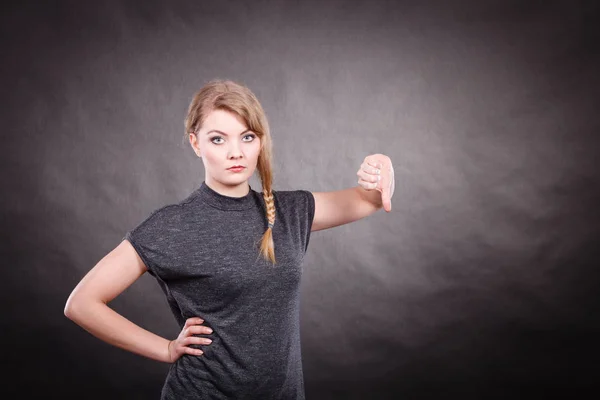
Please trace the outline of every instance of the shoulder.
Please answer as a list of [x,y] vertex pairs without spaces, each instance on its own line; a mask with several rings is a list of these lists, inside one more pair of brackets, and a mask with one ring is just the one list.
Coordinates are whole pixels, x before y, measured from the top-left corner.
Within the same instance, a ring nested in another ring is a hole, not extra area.
[[156,226],[160,225],[164,226],[170,224],[176,224],[180,222],[186,212],[192,207],[194,196],[192,194],[180,201],[163,205],[146,214],[145,218],[140,222],[136,229],[145,226]]
[[273,190],[273,194],[275,199],[283,205],[294,204],[299,202],[314,201],[314,197],[311,191],[301,189],[295,190]]
[[310,220],[313,218],[315,210],[315,199],[313,194],[311,191],[303,189],[298,189],[296,190],[274,191],[275,205],[276,209],[284,214],[299,216],[308,216]]

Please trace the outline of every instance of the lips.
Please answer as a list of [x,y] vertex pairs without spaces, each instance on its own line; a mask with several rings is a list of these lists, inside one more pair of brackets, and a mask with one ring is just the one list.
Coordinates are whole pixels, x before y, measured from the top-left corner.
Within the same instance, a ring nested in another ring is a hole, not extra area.
[[242,169],[246,167],[241,166],[237,165],[239,166],[234,166],[227,169]]

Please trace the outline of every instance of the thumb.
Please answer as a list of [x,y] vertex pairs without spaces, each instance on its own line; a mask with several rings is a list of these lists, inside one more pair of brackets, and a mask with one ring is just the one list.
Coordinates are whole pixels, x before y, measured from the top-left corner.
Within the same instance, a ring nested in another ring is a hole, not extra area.
[[[392,208],[391,206],[390,191],[390,184],[382,177],[382,181],[381,179],[382,187],[381,195],[383,207],[386,212],[390,212]],[[389,177],[387,180],[389,181]]]
[[391,185],[393,177],[390,172],[390,168],[386,168],[385,164],[381,163],[381,182],[380,180],[381,187],[381,191],[380,189],[382,202],[383,207],[386,212],[390,212],[392,208],[391,203]]

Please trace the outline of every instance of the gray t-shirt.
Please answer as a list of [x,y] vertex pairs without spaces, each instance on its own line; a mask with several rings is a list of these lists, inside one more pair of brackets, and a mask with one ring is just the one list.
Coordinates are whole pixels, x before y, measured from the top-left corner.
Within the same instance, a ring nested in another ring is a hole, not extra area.
[[273,191],[276,213],[273,235],[276,261],[274,265],[259,255],[260,240],[268,225],[263,195],[251,189],[246,196],[238,198],[221,195],[203,183],[184,200],[157,209],[123,238],[132,244],[164,292],[181,329],[189,317],[201,317],[214,332],[209,335],[198,335],[214,340],[210,345],[189,345],[204,351],[202,356],[183,354],[170,368],[162,390],[162,399],[305,399],[299,329],[299,290],[303,258],[308,246],[315,207],[313,194],[307,190]]

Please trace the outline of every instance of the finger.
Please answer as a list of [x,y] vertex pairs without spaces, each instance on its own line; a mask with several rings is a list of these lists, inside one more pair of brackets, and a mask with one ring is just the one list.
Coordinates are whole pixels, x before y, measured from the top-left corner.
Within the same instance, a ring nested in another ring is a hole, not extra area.
[[185,323],[184,328],[195,324],[200,324],[204,322],[205,321],[201,318],[197,317],[191,317],[187,319]]
[[378,182],[380,179],[381,175],[367,173],[365,170],[361,169],[357,172],[357,176],[363,180],[367,182]]
[[194,334],[210,334],[214,331],[210,328],[205,326],[199,325],[194,325],[189,328],[189,331]]
[[196,344],[205,345],[212,343],[212,340],[204,337],[191,336],[184,339],[183,342],[184,345]]
[[196,349],[188,347],[184,347],[184,353],[190,354],[193,355],[202,355],[204,352],[202,350],[198,349]]
[[391,169],[386,167],[387,168],[383,168],[383,172],[381,176],[381,180],[380,184],[381,184],[382,203],[383,207],[386,212],[391,212],[391,191],[390,193],[392,178],[393,180]]
[[379,158],[380,155],[378,154],[372,154],[365,157],[364,162],[371,165],[376,167],[376,164],[380,161]]
[[389,197],[391,202],[394,192],[395,188],[395,176],[393,166],[391,162],[390,162],[389,166],[390,178],[390,186],[389,184],[390,190]]
[[378,163],[364,163],[361,165],[361,169],[365,171],[367,173],[373,175],[380,175],[381,171],[381,170]]
[[368,182],[362,179],[358,179],[358,184],[366,190],[370,190],[377,189],[378,182]]
[[391,201],[389,195],[389,189],[387,185],[382,188],[382,201],[383,207],[386,212],[390,212],[391,210]]
[[379,169],[383,168],[384,164],[385,161],[387,157],[382,155],[371,155],[373,156],[368,156],[366,160],[366,163],[374,168],[378,168]]
[[381,169],[382,167],[381,161],[380,161],[376,159],[371,159],[366,163],[370,166],[377,169]]

